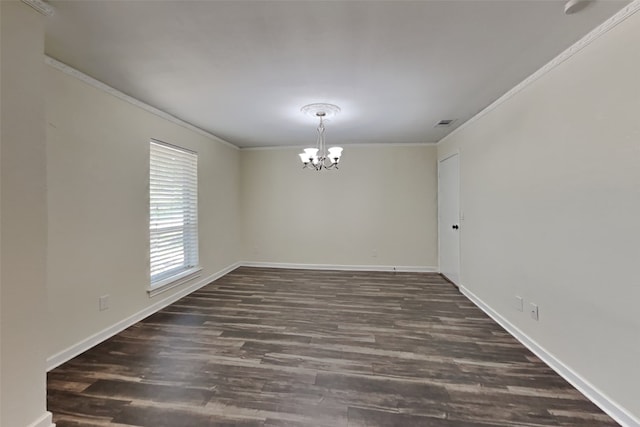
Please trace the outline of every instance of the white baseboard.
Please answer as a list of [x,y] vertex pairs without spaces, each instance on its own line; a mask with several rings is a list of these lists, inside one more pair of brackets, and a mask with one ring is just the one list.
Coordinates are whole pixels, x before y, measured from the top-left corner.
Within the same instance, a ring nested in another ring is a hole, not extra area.
[[[418,272],[438,272],[437,267],[425,266],[399,266],[311,264],[260,262],[245,261],[235,263],[221,270],[138,312],[48,358],[46,362],[49,371],[165,307],[241,266],[252,267],[329,270],[353,271]],[[612,400],[529,337],[464,286],[460,285],[459,289],[464,295],[561,376],[610,416],[624,427],[640,427],[640,420]],[[51,413],[47,412],[40,418],[28,427],[54,427]]]
[[113,336],[136,323],[187,295],[221,277],[240,266],[240,263],[235,263],[186,287],[178,292],[167,297],[120,321],[88,337],[60,352],[53,355],[46,360],[47,371],[51,370],[98,344]]
[[225,268],[186,287],[181,290],[106,328],[57,353],[46,359],[47,372],[51,370],[127,328],[171,304],[181,298],[195,291],[241,266],[279,268],[336,270],[367,271],[427,272],[437,272],[437,267],[388,266],[360,265],[302,264],[259,262],[237,262]]
[[437,272],[439,268],[430,266],[395,266],[373,265],[350,265],[328,264],[315,264],[293,263],[256,262],[252,261],[244,261],[239,264],[246,267],[280,268],[287,269],[329,270],[356,271],[403,272]]
[[627,427],[640,427],[640,421],[633,415],[615,402],[562,362],[529,337],[505,318],[499,314],[472,292],[463,286],[459,286],[460,291],[476,305],[543,361],[557,373],[622,426]]
[[27,427],[55,427],[55,425],[52,420],[52,413],[47,411],[45,413]]

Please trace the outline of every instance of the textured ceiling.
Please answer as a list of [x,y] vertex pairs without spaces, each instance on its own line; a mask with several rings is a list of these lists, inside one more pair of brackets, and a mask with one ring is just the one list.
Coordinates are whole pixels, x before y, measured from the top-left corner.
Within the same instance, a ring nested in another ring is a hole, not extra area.
[[[337,103],[343,112],[327,124],[327,139],[331,144],[436,142],[445,136],[623,7],[629,1],[605,0],[591,2],[577,14],[564,15],[564,2],[555,0],[337,1],[110,1],[51,1],[56,13],[47,20],[46,54],[138,99],[216,135],[240,147],[307,145],[315,141],[315,121],[299,112],[302,105],[317,102]],[[450,128],[433,128],[440,119],[457,119]]]

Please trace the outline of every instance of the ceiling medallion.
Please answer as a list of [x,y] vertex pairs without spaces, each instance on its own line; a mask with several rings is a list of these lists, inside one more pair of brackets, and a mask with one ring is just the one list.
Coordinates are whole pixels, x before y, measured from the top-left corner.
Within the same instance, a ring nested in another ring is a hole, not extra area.
[[338,169],[338,165],[343,149],[336,146],[326,149],[325,138],[325,129],[324,120],[335,116],[341,111],[339,107],[333,104],[317,103],[302,106],[301,111],[305,114],[320,120],[317,129],[318,134],[315,148],[305,148],[303,153],[298,154],[303,164],[303,169],[307,168],[319,171],[323,169]]

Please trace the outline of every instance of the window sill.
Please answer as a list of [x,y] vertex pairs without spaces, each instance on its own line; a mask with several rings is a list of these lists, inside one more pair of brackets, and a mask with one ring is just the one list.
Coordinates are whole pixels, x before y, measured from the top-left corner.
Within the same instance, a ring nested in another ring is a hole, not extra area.
[[181,272],[158,282],[147,288],[147,292],[150,298],[181,285],[201,276],[202,267],[198,266]]

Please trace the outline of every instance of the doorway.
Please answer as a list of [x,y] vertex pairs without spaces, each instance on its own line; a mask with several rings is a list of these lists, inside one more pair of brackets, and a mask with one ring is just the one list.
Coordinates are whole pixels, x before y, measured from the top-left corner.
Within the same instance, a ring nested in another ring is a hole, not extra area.
[[439,243],[439,263],[440,273],[456,285],[460,285],[460,214],[459,185],[459,154],[456,153],[439,161],[438,168],[438,221]]

